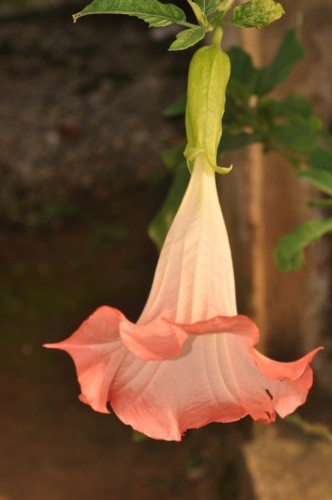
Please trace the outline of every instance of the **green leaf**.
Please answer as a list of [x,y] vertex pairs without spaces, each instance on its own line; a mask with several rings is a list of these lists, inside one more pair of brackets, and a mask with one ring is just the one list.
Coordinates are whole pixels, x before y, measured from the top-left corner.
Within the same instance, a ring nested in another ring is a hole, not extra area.
[[194,45],[204,38],[206,32],[206,28],[198,26],[197,28],[190,28],[182,31],[176,35],[176,39],[169,48],[170,51],[183,50],[188,48]]
[[270,24],[280,18],[284,14],[284,10],[281,4],[276,2],[273,0],[249,0],[249,1],[238,6],[233,10],[232,19],[232,25],[244,28],[261,28]]
[[238,150],[249,145],[262,140],[262,136],[259,132],[249,133],[244,132],[234,133],[230,133],[225,127],[221,138],[221,142],[219,148],[219,152],[222,153],[228,151],[234,150]]
[[255,82],[257,77],[258,71],[253,65],[252,60],[248,53],[241,48],[237,46],[233,47],[227,52],[230,58],[231,64],[231,81],[235,80],[245,85],[250,94]]
[[324,144],[332,147],[332,133],[330,131],[326,130],[322,130],[321,134],[321,138]]
[[137,443],[143,442],[149,439],[146,435],[138,431],[134,430],[132,430],[132,440],[133,442],[139,444]]
[[299,226],[293,231],[280,239],[274,252],[274,259],[277,269],[283,272],[296,271],[304,264],[304,258],[303,251],[305,247],[314,242],[324,235],[326,233],[332,231],[332,218],[321,220],[311,220],[304,223]]
[[313,168],[318,169],[326,170],[328,171],[332,171],[332,151],[327,149],[319,148],[315,148],[312,152],[310,156],[309,162]]
[[86,7],[81,11],[73,16],[74,22],[80,17],[92,14],[125,14],[130,16],[134,16],[147,22],[150,27],[163,27],[171,24],[185,21],[186,19],[185,13],[177,6],[169,3],[164,4],[156,0],[94,0]]
[[331,198],[329,199],[319,199],[309,200],[311,201],[307,202],[307,206],[315,208],[322,208],[331,207],[332,205],[332,200]]
[[209,24],[213,27],[215,28],[220,27],[222,26],[222,22],[225,16],[226,12],[224,11],[218,11],[214,13],[209,17]]
[[[236,101],[234,103],[237,107],[241,106],[242,107],[241,111],[244,112],[244,106],[246,106],[251,95],[250,87],[243,83],[235,79],[231,79],[228,84],[227,91],[226,108],[231,104],[230,101],[232,100]],[[230,115],[231,119],[235,124],[236,121],[239,117]],[[226,119],[224,117],[224,122]]]
[[161,155],[163,162],[169,171],[174,172],[180,163],[184,161],[184,154],[183,154],[185,147],[185,143],[181,142],[174,147],[163,151]]
[[[265,145],[265,151],[273,150],[282,151],[294,165],[299,166],[302,161],[307,162],[310,153],[315,148],[321,132],[322,126],[321,122],[314,113],[310,103],[307,99],[294,93],[283,100],[269,99],[258,99],[257,112],[259,123],[264,124],[267,142]],[[285,146],[289,150],[285,152]]]
[[318,133],[321,123],[316,117],[311,117],[309,120],[291,121],[281,124],[274,123],[271,125],[270,132],[273,138],[291,150],[302,153],[308,153],[315,147],[318,135]]
[[198,2],[196,2],[192,0],[187,0],[193,11],[198,22],[200,26],[207,28],[209,24],[207,20],[207,17],[204,12],[199,5]]
[[167,117],[173,117],[177,116],[182,115],[185,113],[187,98],[186,94],[184,94],[177,99],[172,103],[163,111],[163,115]]
[[148,227],[148,234],[151,239],[159,250],[161,250],[166,235],[184,195],[187,186],[189,181],[190,175],[189,171],[185,162],[182,160],[175,166],[172,184],[170,190],[164,203]]
[[212,13],[216,11],[218,6],[220,2],[220,0],[195,0],[195,3],[200,7],[201,11],[207,15]]
[[298,39],[296,30],[288,30],[282,43],[274,59],[270,65],[264,68],[258,69],[257,82],[254,91],[258,96],[265,95],[275,88],[277,85],[286,80],[294,68],[296,64],[302,60],[304,56],[304,51],[302,46]]
[[270,119],[275,119],[284,117],[293,119],[298,121],[302,119],[306,120],[311,118],[314,114],[312,107],[309,101],[304,97],[298,94],[292,94],[283,99],[268,99],[260,100],[257,106],[260,111],[262,111],[270,117]]
[[298,177],[308,180],[312,185],[321,191],[331,196],[332,196],[332,170],[328,171],[323,169],[310,169],[310,170],[303,172],[298,173]]

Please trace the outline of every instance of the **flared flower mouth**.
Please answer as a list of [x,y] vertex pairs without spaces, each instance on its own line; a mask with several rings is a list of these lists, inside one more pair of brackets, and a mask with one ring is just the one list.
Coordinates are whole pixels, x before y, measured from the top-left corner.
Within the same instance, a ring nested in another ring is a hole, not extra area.
[[163,246],[150,294],[145,307],[137,323],[132,323],[118,310],[108,306],[100,307],[65,341],[45,346],[65,350],[74,360],[81,389],[80,399],[97,411],[108,413],[108,403],[121,420],[152,438],[170,440],[180,440],[183,433],[190,428],[197,428],[210,422],[232,422],[249,414],[253,419],[268,422],[274,421],[276,413],[283,417],[292,412],[303,403],[312,384],[312,371],[309,365],[318,348],[293,363],[282,363],[271,360],[257,352],[254,347],[260,334],[250,318],[236,314],[234,278],[230,248],[216,189],[214,174],[203,157],[196,158],[189,186]]

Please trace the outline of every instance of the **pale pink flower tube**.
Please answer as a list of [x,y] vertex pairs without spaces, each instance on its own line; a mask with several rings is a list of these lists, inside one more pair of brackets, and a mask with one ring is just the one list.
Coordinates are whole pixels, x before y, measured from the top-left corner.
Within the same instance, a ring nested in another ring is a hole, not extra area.
[[199,157],[196,161],[188,188],[163,246],[149,297],[137,324],[131,322],[117,309],[107,306],[100,307],[65,341],[45,346],[60,349],[69,353],[74,360],[81,389],[80,399],[99,412],[108,413],[108,403],[123,422],[152,438],[179,441],[188,428],[198,428],[211,422],[232,422],[249,415],[255,420],[273,423],[277,412],[282,418],[304,403],[312,383],[312,371],[309,365],[318,348],[295,362],[287,363],[273,361],[257,352],[254,347],[260,337],[257,328],[249,318],[237,314],[232,259],[225,225],[219,203],[213,170],[205,165],[204,159]]

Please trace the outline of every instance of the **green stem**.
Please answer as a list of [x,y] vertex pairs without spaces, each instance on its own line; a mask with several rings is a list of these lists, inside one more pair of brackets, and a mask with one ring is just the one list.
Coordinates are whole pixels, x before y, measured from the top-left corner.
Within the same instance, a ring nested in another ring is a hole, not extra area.
[[212,40],[212,44],[218,47],[220,47],[222,38],[223,36],[223,32],[222,28],[217,28],[214,33],[213,36]]
[[176,24],[189,28],[198,28],[199,26],[199,25],[186,22],[187,21],[177,21]]

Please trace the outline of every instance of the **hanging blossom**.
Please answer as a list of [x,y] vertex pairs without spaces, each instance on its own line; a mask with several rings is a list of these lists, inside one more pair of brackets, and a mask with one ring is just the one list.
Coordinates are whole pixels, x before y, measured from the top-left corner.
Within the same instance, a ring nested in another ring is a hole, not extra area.
[[283,418],[304,403],[312,383],[312,371],[309,365],[319,347],[297,361],[285,363],[273,361],[259,353],[254,347],[260,337],[257,327],[247,316],[237,315],[232,259],[226,230],[217,194],[214,172],[203,155],[198,155],[194,162],[193,171],[186,193],[163,246],[147,303],[137,323],[132,323],[117,309],[107,306],[100,307],[66,340],[45,346],[67,351],[74,360],[81,389],[80,399],[98,412],[109,413],[108,404],[123,422],[152,438],[179,441],[187,429],[198,428],[211,422],[233,422],[249,415],[255,420],[272,423],[278,414]]

